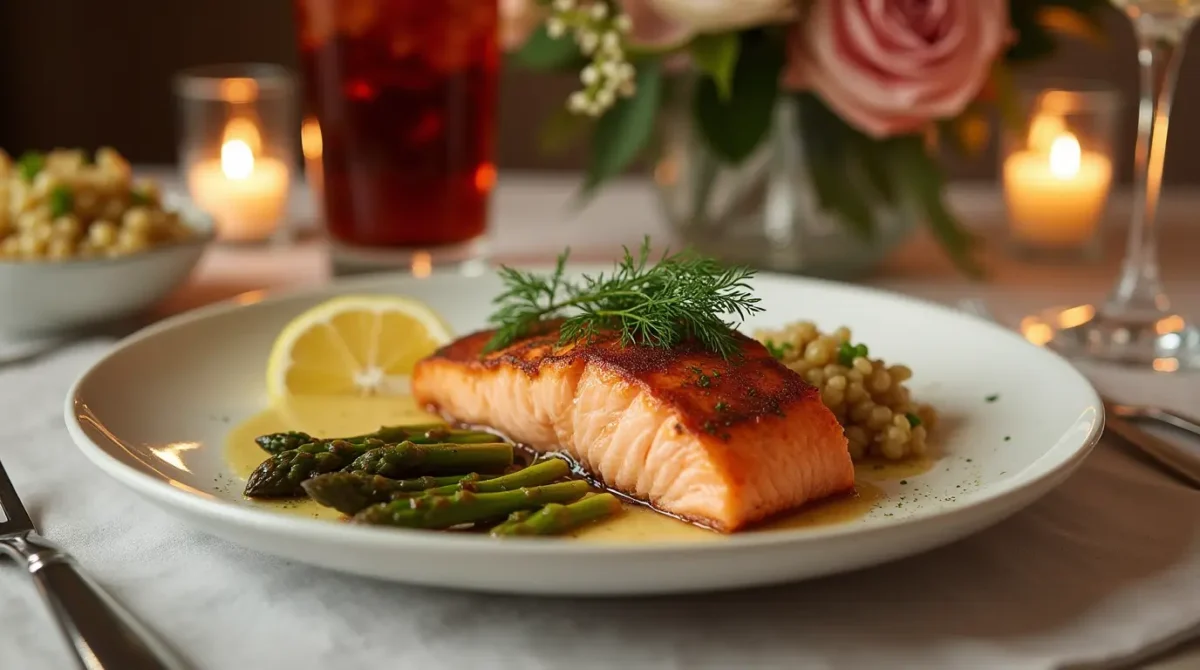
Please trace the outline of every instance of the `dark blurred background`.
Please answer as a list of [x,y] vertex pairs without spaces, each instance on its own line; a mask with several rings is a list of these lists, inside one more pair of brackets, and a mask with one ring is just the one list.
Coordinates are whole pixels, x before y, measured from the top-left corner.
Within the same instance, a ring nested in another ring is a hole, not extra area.
[[[279,63],[294,69],[296,59],[290,0],[2,0],[0,12],[0,146],[13,154],[29,148],[115,146],[136,163],[172,163],[175,159],[175,113],[170,86],[171,74],[184,67],[217,62],[250,61]],[[499,161],[502,168],[565,170],[579,166],[580,151],[550,157],[540,154],[535,138],[538,126],[575,86],[575,79],[510,70],[503,75]],[[1039,65],[1032,75],[1097,79],[1113,84],[1125,94],[1118,159],[1123,167],[1122,180],[1129,180],[1135,118],[1137,73],[1132,35],[1125,20],[1114,9],[1108,18],[1112,42],[1105,48],[1077,42],[1067,43],[1055,60]],[[1200,182],[1200,151],[1190,151],[1200,143],[1200,124],[1188,122],[1200,113],[1200,61],[1189,57],[1183,67],[1167,167],[1167,182]],[[991,151],[978,159],[951,162],[955,178],[986,179],[995,175],[996,159]]]

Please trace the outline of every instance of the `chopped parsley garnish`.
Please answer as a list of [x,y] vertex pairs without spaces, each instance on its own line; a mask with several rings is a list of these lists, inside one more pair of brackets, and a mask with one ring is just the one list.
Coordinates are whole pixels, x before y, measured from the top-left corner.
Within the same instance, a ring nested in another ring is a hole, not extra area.
[[130,195],[130,201],[133,206],[143,206],[151,204],[151,199],[148,194],[138,189],[132,189]]
[[905,418],[906,417],[911,427],[916,427],[921,426],[922,422],[919,416],[914,413],[910,412],[905,414]]
[[715,411],[720,412],[725,411],[729,409],[729,405],[723,401],[718,401],[715,406]]
[[17,167],[23,180],[31,183],[37,175],[45,167],[45,158],[41,153],[35,152],[27,152],[18,159]]
[[765,347],[772,356],[777,360],[781,360],[786,356],[787,352],[795,347],[790,343],[782,343],[777,345],[773,342],[768,340],[764,344]]
[[864,358],[868,356],[869,350],[866,344],[851,345],[847,340],[840,344],[838,351],[838,363],[845,367],[850,367],[855,359],[860,357]]
[[1005,442],[1011,441],[1011,436],[1004,436],[1004,441],[1007,441]]
[[52,217],[59,217],[64,216],[72,212],[74,207],[73,191],[68,187],[61,185],[54,188],[49,195],[49,204]]
[[994,402],[1000,398],[999,394],[992,394],[985,397],[985,401],[989,403],[990,403]]
[[711,383],[709,377],[702,374],[697,378],[697,385],[703,388],[709,387]]

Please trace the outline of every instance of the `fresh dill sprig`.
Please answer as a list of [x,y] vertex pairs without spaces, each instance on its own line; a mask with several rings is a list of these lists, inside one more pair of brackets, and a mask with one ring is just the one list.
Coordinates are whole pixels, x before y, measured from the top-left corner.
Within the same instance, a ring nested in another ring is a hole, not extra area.
[[739,320],[762,310],[747,283],[755,272],[743,267],[725,267],[716,261],[687,253],[665,254],[655,263],[650,263],[650,241],[647,237],[636,256],[627,248],[611,274],[581,275],[579,282],[568,281],[564,276],[570,248],[558,257],[555,270],[546,277],[501,266],[499,273],[506,288],[495,300],[498,308],[488,321],[497,329],[485,348],[485,353],[501,349],[532,332],[541,323],[550,319],[563,319],[558,333],[561,343],[590,339],[604,332],[616,332],[622,344],[668,348],[692,339],[727,359],[739,350],[733,331],[735,324],[724,319],[725,315],[736,315]]

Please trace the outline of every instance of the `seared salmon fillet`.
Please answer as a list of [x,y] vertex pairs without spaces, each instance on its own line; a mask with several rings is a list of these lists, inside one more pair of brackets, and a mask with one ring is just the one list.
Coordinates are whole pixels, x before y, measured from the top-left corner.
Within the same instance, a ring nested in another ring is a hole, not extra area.
[[412,390],[419,404],[451,421],[487,427],[540,452],[564,452],[603,485],[679,517],[729,533],[772,515],[854,488],[854,470],[843,430],[814,387],[776,361],[760,343],[738,333],[741,356],[728,360],[695,344],[669,349],[622,345],[616,337],[598,337],[589,342],[559,345],[557,332],[526,338],[504,349],[483,355],[492,331],[481,331],[456,340],[417,364],[412,379]]

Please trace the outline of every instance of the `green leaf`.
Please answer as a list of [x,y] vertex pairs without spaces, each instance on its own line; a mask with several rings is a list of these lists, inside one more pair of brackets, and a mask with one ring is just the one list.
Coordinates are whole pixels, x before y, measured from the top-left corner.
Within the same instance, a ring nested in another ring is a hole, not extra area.
[[32,183],[37,174],[44,168],[45,162],[45,156],[39,152],[30,151],[23,154],[17,161],[17,166],[23,180],[28,183]]
[[864,175],[869,181],[876,192],[885,202],[891,205],[897,203],[897,194],[893,175],[890,174],[885,152],[876,141],[864,137],[858,150],[858,154]]
[[52,217],[61,217],[72,212],[74,207],[74,200],[73,193],[70,187],[61,185],[54,188],[49,195],[49,203]]
[[575,41],[568,35],[557,38],[550,37],[544,24],[538,27],[518,50],[508,57],[515,64],[527,68],[541,70],[566,69],[577,68],[582,65],[584,59]]
[[723,98],[714,79],[705,77],[698,82],[692,107],[699,130],[714,153],[726,163],[736,164],[746,159],[769,134],[779,91],[778,81],[784,60],[784,51],[781,43],[753,31],[739,34],[741,42],[732,80],[731,97]]
[[808,165],[809,177],[822,208],[837,215],[863,238],[870,239],[875,233],[875,224],[871,199],[860,190],[857,170],[871,181],[881,196],[886,198],[892,191],[886,169],[875,157],[878,153],[876,142],[850,126],[814,95],[805,93],[795,97],[799,133]]
[[131,189],[130,196],[130,203],[135,206],[144,206],[152,204],[152,199],[148,194],[139,189]]
[[926,151],[923,137],[918,135],[895,138],[887,142],[888,153],[891,160],[892,172],[896,177],[904,202],[919,216],[926,220],[936,238],[958,268],[970,277],[981,278],[983,271],[971,254],[975,240],[959,223],[945,205],[943,177],[938,161]]
[[737,33],[721,33],[719,34],[707,34],[698,36],[689,44],[689,53],[696,67],[710,76],[715,84],[721,100],[728,101],[732,93],[732,80],[740,49],[740,41]]
[[585,115],[571,112],[564,106],[559,106],[551,115],[542,127],[538,137],[538,143],[541,151],[548,154],[555,154],[564,151],[576,140],[583,135],[584,131],[589,127],[591,119]]
[[636,77],[636,91],[632,98],[621,99],[601,117],[596,124],[592,138],[592,148],[583,189],[583,194],[585,198],[595,191],[602,183],[619,174],[635,161],[652,136],[662,92],[661,65],[656,61],[646,61],[638,67]]

